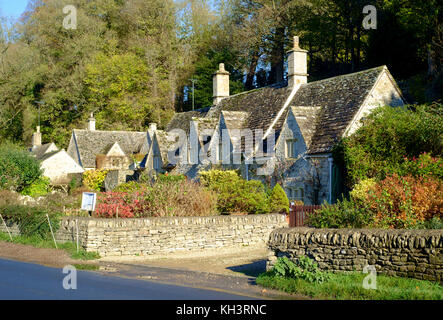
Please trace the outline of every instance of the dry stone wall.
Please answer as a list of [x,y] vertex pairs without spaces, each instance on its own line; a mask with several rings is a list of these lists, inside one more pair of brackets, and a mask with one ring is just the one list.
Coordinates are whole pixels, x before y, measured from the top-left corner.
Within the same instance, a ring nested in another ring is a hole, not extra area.
[[302,227],[304,228],[287,228],[277,229],[271,232],[268,242],[270,253],[267,264],[267,270],[271,269],[278,257],[285,256],[295,261],[301,255],[313,258],[318,264],[320,269],[335,271],[360,271],[367,265],[375,265],[377,272],[395,276],[410,277],[420,279],[442,281],[443,267],[443,230],[392,230],[370,229],[315,229]]
[[172,217],[125,219],[107,219],[67,217],[62,220],[61,226],[57,233],[57,239],[61,241],[76,241],[76,219],[79,226],[79,243],[88,251],[97,251],[102,257],[109,256],[123,256],[165,254],[173,252],[185,252],[205,249],[230,248],[258,245],[265,245],[272,230],[287,226],[285,216],[278,214],[271,214],[267,215],[227,216],[195,217]]

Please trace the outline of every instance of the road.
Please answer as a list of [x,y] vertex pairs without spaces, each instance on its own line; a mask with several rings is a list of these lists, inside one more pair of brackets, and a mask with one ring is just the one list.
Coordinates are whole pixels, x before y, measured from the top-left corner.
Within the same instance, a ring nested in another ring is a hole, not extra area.
[[123,300],[129,299],[134,300],[146,299],[151,300],[235,300],[252,299],[248,297],[224,292],[158,283],[150,281],[129,279],[104,275],[97,272],[77,271],[77,289],[64,290],[63,285],[63,279],[70,274],[64,274],[62,269],[51,268],[35,264],[21,262],[10,260],[0,259],[0,300],[6,300],[24,299],[28,300],[53,299],[62,299],[66,300],[79,299],[112,300],[116,299]]

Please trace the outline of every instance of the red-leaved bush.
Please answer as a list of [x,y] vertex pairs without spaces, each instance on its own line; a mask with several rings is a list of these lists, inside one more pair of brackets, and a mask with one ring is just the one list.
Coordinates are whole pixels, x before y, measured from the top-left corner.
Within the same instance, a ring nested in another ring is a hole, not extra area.
[[441,218],[443,209],[443,185],[441,180],[433,177],[414,177],[410,175],[401,177],[394,174],[377,183],[373,189],[369,192],[365,202],[367,206],[375,215],[375,225],[379,227],[400,228],[409,228],[414,227],[419,221],[427,221],[434,217]]
[[216,206],[217,202],[216,194],[193,182],[184,180],[182,181],[158,181],[152,185],[146,185],[138,191],[134,192],[106,192],[99,194],[96,212],[99,217],[109,218],[116,217],[118,212],[118,217],[124,218],[141,217],[183,216],[207,216],[217,214]]

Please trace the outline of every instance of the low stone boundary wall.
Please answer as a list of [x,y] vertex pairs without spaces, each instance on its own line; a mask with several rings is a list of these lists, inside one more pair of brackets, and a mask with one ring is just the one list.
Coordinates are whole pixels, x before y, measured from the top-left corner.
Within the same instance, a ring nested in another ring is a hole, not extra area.
[[196,250],[222,248],[231,248],[258,245],[265,245],[272,230],[287,226],[285,215],[275,214],[267,215],[225,216],[195,217],[169,217],[122,219],[107,219],[72,217],[64,217],[56,237],[59,241],[76,241],[76,219],[79,227],[79,242],[88,251],[97,251],[102,257],[109,256],[159,255],[175,252],[186,252]]
[[442,281],[443,267],[443,230],[399,230],[365,229],[316,229],[302,227],[298,228],[287,228],[277,229],[271,232],[268,242],[268,246],[271,251],[267,264],[267,270],[271,269],[278,257],[285,256],[293,260],[302,255],[312,258],[318,263],[320,269],[335,271],[360,271],[367,265],[375,265],[377,272],[390,275],[430,280]]

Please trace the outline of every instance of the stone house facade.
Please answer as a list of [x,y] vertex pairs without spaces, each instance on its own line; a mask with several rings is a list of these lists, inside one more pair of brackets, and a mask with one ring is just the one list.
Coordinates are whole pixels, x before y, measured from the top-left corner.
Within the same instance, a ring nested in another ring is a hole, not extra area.
[[31,154],[40,162],[40,167],[43,171],[43,176],[48,177],[52,185],[58,185],[67,184],[72,180],[73,175],[80,174],[84,172],[83,168],[76,163],[68,154],[64,149],[60,150],[54,143],[41,144],[41,136],[40,127],[37,127],[37,131],[33,134],[32,145],[30,149]]
[[338,168],[334,165],[331,152],[333,145],[342,138],[355,132],[367,115],[377,107],[387,105],[395,107],[404,105],[405,101],[399,88],[386,66],[383,66],[313,82],[307,82],[307,51],[300,48],[298,38],[294,37],[294,48],[288,54],[288,82],[229,96],[229,73],[225,71],[223,63],[214,75],[214,103],[212,107],[176,114],[168,125],[166,131],[171,134],[179,130],[186,133],[188,143],[180,145],[176,152],[180,154],[176,159],[173,171],[184,174],[191,178],[198,178],[198,172],[215,166],[227,169],[239,169],[245,179],[259,179],[271,185],[280,183],[291,200],[300,200],[307,204],[318,204],[324,201],[334,202],[339,186]]

